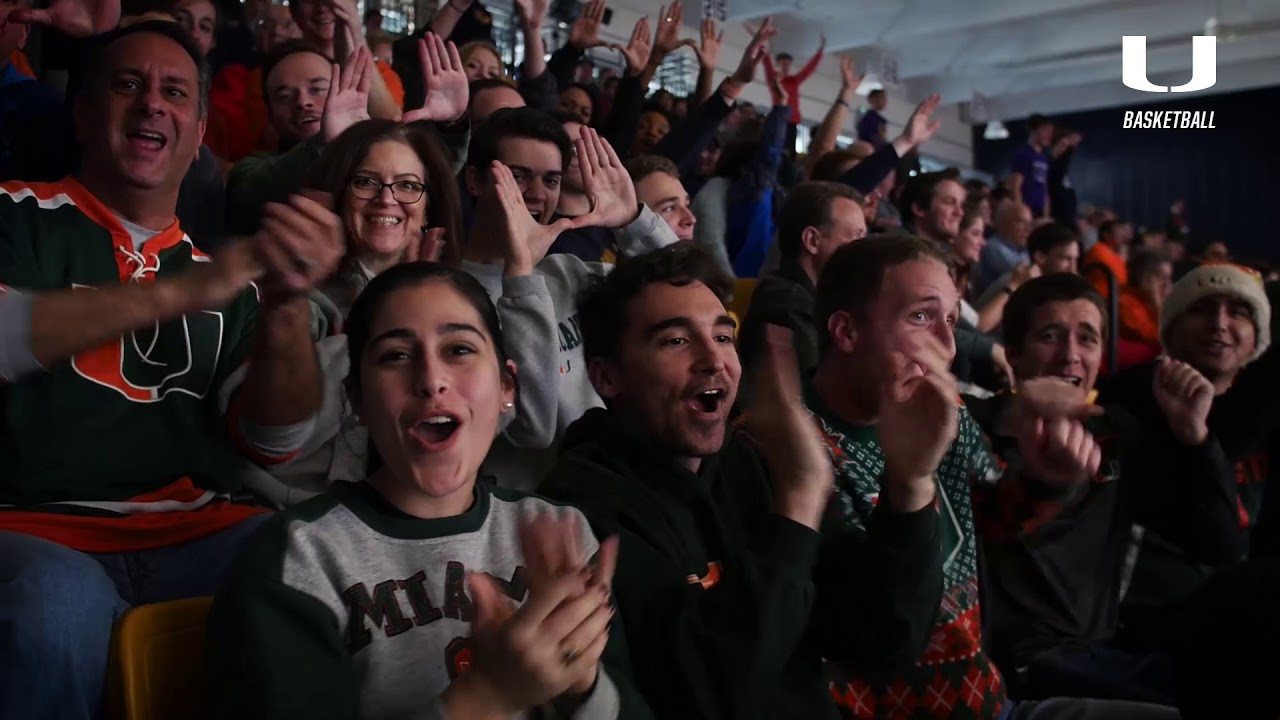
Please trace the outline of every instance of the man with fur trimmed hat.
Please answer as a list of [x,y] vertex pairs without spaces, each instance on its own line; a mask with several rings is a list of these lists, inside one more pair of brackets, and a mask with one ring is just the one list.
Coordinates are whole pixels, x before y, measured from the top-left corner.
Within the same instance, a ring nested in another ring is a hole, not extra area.
[[[1160,313],[1160,335],[1165,355],[1191,365],[1212,382],[1216,393],[1207,423],[1235,468],[1238,518],[1242,534],[1251,534],[1259,516],[1271,452],[1268,441],[1280,424],[1280,356],[1271,350],[1271,309],[1261,277],[1253,270],[1230,264],[1211,264],[1198,267],[1177,281]],[[1126,637],[1135,644],[1158,647],[1176,634],[1177,613],[1186,599],[1216,568],[1192,561],[1153,531],[1135,526],[1135,544],[1137,552],[1121,607]],[[1149,422],[1155,422],[1159,412],[1149,391],[1155,362],[1136,366],[1114,376],[1102,387],[1099,401],[1122,405]]]

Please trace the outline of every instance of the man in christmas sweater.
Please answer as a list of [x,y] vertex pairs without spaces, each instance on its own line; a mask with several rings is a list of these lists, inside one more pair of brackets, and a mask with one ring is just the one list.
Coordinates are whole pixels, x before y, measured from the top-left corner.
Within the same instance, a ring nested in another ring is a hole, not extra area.
[[[1206,423],[1214,393],[1211,382],[1189,365],[1163,357],[1148,387],[1160,415],[1144,423],[1118,406],[1088,405],[1093,414],[1082,421],[1103,450],[1100,473],[1065,500],[1061,512],[1027,525],[1014,536],[983,537],[983,594],[988,606],[987,643],[993,657],[1009,672],[1010,689],[1021,697],[1113,697],[1176,706],[1172,664],[1166,655],[1133,651],[1116,645],[1120,599],[1133,522],[1158,531],[1183,553],[1211,565],[1238,563],[1245,553],[1245,540],[1236,523],[1234,478],[1221,447]],[[1086,278],[1062,272],[1033,279],[1011,296],[1003,314],[1004,334],[1017,381],[1063,404],[1089,402],[1102,358],[1106,311],[1103,299]],[[1003,392],[989,399],[966,398],[967,407],[992,440],[999,455],[1013,465],[1018,462],[1018,439],[1027,425],[1018,415],[1016,397]],[[995,508],[1002,500],[993,493],[984,491],[978,503]]]
[[[308,290],[331,272],[342,252],[339,219],[319,202],[298,196],[271,208],[257,238],[232,242],[213,260],[196,250],[174,218],[180,184],[198,151],[205,122],[208,70],[196,47],[176,23],[143,22],[94,40],[75,108],[83,159],[79,173],[56,183],[0,184],[0,492],[0,718],[95,718],[100,708],[112,621],[130,605],[213,593],[241,541],[262,517],[260,510],[230,503],[238,449],[263,464],[285,460],[305,441],[321,399],[320,371],[309,333]],[[62,0],[59,11],[27,11],[18,22],[43,22],[75,35],[102,32],[117,24],[110,12]]]
[[[845,715],[854,718],[1100,718],[1163,717],[1133,703],[1064,699],[1024,703],[1009,701],[1002,677],[983,647],[973,493],[977,486],[993,486],[1007,502],[998,519],[1011,532],[1048,513],[1096,472],[1100,462],[1100,448],[1078,422],[1038,401],[1035,392],[1019,394],[1029,429],[1020,447],[1024,465],[1008,473],[993,455],[982,432],[959,401],[954,378],[947,372],[956,351],[952,331],[960,301],[945,259],[929,242],[914,237],[877,236],[846,245],[831,256],[818,281],[816,300],[820,362],[805,396],[835,465],[835,484],[823,524],[824,543],[861,534],[860,566],[841,587],[819,586],[816,615],[829,624],[815,629],[824,639],[832,692]],[[866,647],[918,647],[914,655],[870,653]],[[891,580],[912,590],[890,596],[880,589]],[[915,633],[922,618],[931,621],[927,634]],[[888,640],[913,633],[905,644]]]

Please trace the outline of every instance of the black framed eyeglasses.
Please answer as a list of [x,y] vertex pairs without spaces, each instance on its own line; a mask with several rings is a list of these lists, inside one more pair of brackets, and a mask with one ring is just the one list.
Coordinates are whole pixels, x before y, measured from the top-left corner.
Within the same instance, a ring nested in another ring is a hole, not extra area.
[[354,175],[351,179],[349,185],[354,196],[361,199],[370,200],[377,198],[382,192],[384,188],[390,188],[394,199],[399,203],[410,204],[415,203],[423,197],[426,188],[425,184],[410,180],[398,180],[388,183],[383,183],[380,179],[367,175]]

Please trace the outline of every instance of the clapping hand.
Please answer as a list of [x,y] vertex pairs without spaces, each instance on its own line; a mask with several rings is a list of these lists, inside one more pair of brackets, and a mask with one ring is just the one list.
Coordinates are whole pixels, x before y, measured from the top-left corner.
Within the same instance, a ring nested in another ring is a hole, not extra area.
[[285,203],[267,203],[264,207],[262,224],[256,236],[256,250],[266,273],[264,299],[287,299],[305,294],[333,273],[346,249],[341,219],[332,211],[332,200],[326,193],[304,192],[291,196]]
[[489,705],[496,707],[502,716],[510,716],[568,694],[582,695],[590,691],[599,673],[600,659],[608,639],[608,626],[614,612],[608,597],[617,551],[617,538],[602,542],[594,570],[582,561],[579,522],[574,515],[543,515],[522,521],[520,535],[530,591],[523,606],[515,610],[491,576],[473,573],[467,576],[476,610],[473,632],[477,648],[470,682],[479,683]]
[[424,82],[425,100],[422,108],[404,114],[402,122],[429,121],[448,123],[456,121],[465,114],[469,100],[469,87],[466,74],[456,46],[451,42],[446,43],[438,35],[429,32],[418,42],[418,54]]
[[416,242],[412,242],[406,247],[403,262],[413,262],[424,261],[437,262],[444,248],[446,237],[446,232],[444,228],[423,228],[421,232],[421,239]]
[[834,473],[829,456],[820,439],[820,430],[804,405],[800,382],[800,373],[794,347],[792,329],[774,325],[764,325],[763,363],[753,380],[746,430],[765,456],[775,488],[775,503],[780,514],[817,530],[834,484]]
[[327,145],[353,125],[368,119],[368,99],[372,82],[373,64],[371,53],[367,47],[358,47],[349,57],[344,67],[334,63],[325,106],[321,119],[322,138]]

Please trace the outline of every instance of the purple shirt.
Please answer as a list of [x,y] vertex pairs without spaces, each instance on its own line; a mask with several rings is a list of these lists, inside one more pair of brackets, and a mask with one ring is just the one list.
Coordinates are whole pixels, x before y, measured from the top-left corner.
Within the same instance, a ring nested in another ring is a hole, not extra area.
[[858,139],[869,143],[878,148],[887,142],[883,137],[884,130],[888,121],[876,110],[868,108],[859,120],[857,127]]
[[1033,215],[1037,217],[1044,215],[1048,195],[1047,180],[1049,168],[1049,158],[1044,151],[1037,150],[1029,143],[1022,146],[1015,155],[1012,170],[1022,175],[1023,180],[1021,186],[1022,202],[1029,207]]

